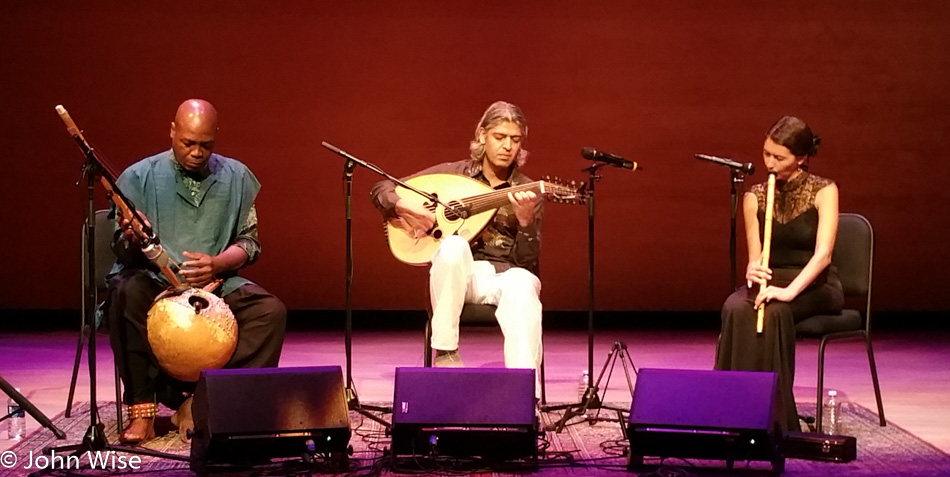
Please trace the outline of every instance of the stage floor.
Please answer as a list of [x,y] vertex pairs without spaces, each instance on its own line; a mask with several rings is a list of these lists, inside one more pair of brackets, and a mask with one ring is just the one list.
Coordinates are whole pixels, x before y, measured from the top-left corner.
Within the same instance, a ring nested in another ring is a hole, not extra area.
[[[875,352],[887,419],[946,452],[950,450],[950,332],[881,332],[875,336]],[[77,334],[68,332],[43,333],[0,333],[0,374],[50,417],[64,411],[75,352]],[[594,353],[595,379],[615,341],[624,341],[636,367],[707,369],[712,367],[717,333],[710,331],[611,330],[598,333]],[[353,337],[353,375],[356,389],[362,401],[391,401],[395,366],[422,366],[422,331],[356,331]],[[547,400],[554,402],[576,401],[581,372],[587,367],[587,337],[583,331],[548,331],[544,337],[546,370]],[[828,347],[825,387],[839,390],[839,395],[872,410],[876,408],[864,347],[861,341],[835,342]],[[345,365],[343,332],[297,332],[288,333],[280,366]],[[460,350],[466,365],[477,367],[502,367],[502,334],[495,328],[462,329]],[[797,355],[796,400],[802,402],[815,400],[818,341],[799,341]],[[112,354],[105,336],[99,335],[97,393],[99,402],[114,399]],[[630,398],[622,368],[617,364],[603,400],[629,403]],[[89,397],[89,375],[84,358],[76,393],[75,401],[87,401]],[[4,421],[0,427],[0,451],[13,445],[6,437]],[[28,417],[28,431],[36,430],[38,423]]]

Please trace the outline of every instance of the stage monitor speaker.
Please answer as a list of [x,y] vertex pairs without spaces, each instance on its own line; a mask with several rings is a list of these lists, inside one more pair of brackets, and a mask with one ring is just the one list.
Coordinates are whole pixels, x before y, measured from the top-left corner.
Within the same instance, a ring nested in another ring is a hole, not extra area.
[[346,459],[346,452],[351,434],[341,366],[319,367],[232,369],[206,370],[201,373],[194,396],[193,411],[195,426],[191,449],[191,469],[200,474],[217,464],[252,465],[266,462],[275,457],[327,455],[334,461]]
[[777,397],[777,374],[769,372],[756,372],[656,369],[640,369],[636,382],[628,426],[629,450],[628,469],[635,470],[642,466],[644,456],[692,458],[725,460],[729,468],[737,461],[769,461],[772,465],[772,470],[779,473],[784,471],[785,458],[781,450],[782,437],[775,405]]
[[538,430],[535,399],[535,375],[533,369],[479,368],[422,368],[396,367],[392,427],[392,450],[394,459],[398,455],[476,457],[493,460],[533,458],[536,463]]

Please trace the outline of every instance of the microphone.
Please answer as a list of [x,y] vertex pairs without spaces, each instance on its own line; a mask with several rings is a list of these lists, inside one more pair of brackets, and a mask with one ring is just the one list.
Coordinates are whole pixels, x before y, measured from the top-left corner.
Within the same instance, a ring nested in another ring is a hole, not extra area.
[[603,162],[607,164],[622,168],[629,169],[633,171],[644,169],[634,161],[630,161],[622,157],[608,153],[599,151],[589,147],[584,147],[581,152],[581,156],[589,160]]
[[714,156],[702,154],[695,154],[694,157],[704,160],[720,164],[740,171],[748,175],[754,174],[755,168],[752,163],[740,163],[730,159]]

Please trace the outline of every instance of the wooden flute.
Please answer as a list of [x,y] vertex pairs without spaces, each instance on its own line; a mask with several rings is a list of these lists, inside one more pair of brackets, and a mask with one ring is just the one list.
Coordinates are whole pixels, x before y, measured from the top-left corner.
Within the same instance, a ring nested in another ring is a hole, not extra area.
[[[770,173],[768,179],[767,186],[765,212],[764,233],[761,256],[761,265],[766,268],[769,268],[773,214],[774,202],[775,182],[776,178],[774,173]],[[764,320],[766,303],[762,301],[757,310],[757,316],[756,329],[757,333],[762,333]],[[759,289],[760,293],[767,287],[767,282],[760,285]]]

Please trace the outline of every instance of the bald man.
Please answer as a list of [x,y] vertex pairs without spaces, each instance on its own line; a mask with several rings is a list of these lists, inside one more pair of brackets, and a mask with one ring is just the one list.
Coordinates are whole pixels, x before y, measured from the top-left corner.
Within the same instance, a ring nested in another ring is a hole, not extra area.
[[[261,186],[250,170],[240,161],[213,153],[217,129],[217,111],[208,101],[192,99],[180,104],[170,129],[171,149],[141,160],[125,170],[117,180],[119,188],[148,220],[171,259],[182,265],[181,277],[189,286],[202,287],[218,277],[225,280],[217,291],[232,310],[238,323],[239,339],[236,350],[225,368],[277,367],[282,347],[286,318],[285,305],[258,285],[238,275],[240,269],[256,261],[262,249],[257,238],[257,219],[254,201]],[[155,437],[154,420],[159,402],[177,411],[173,419],[183,440],[188,440],[187,431],[193,428],[190,396],[195,384],[175,380],[162,372],[149,348],[146,332],[146,315],[155,297],[170,285],[144,257],[138,240],[126,221],[120,221],[114,248],[118,258],[109,280],[109,292],[104,309],[108,320],[112,347],[125,388],[123,400],[129,407],[130,422],[120,435],[122,442],[135,444]]]

